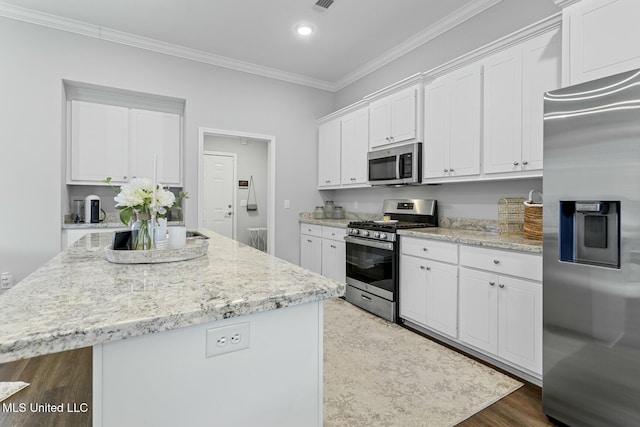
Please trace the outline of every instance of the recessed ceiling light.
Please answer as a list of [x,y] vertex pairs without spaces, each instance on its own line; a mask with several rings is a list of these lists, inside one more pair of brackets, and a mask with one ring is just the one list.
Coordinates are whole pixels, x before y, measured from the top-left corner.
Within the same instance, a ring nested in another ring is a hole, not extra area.
[[308,24],[300,24],[296,26],[296,31],[299,35],[306,36],[311,35],[314,31],[314,27]]

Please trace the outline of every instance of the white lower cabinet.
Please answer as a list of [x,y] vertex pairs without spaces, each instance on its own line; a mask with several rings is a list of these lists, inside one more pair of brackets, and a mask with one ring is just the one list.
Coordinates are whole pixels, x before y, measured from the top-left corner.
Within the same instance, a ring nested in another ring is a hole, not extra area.
[[425,329],[425,332],[433,331],[452,339],[453,343],[482,353],[497,361],[513,367],[534,377],[542,378],[542,259],[540,255],[448,243],[412,237],[401,236],[399,308],[401,318]]
[[300,266],[314,272],[321,274],[322,270],[322,226],[316,225],[302,224],[301,229],[300,262]]
[[301,241],[300,250],[300,266],[307,269],[342,283],[346,283],[346,243],[343,238],[346,234],[346,229],[344,228],[302,223],[300,230],[300,237]]
[[[459,288],[459,309],[460,315],[459,340],[491,355],[495,355],[509,363],[539,375],[542,373],[542,285],[539,281],[499,274],[494,270],[503,269],[515,275],[525,274],[514,270],[516,265],[527,266],[520,271],[524,272],[529,268],[535,269],[532,275],[537,279],[541,273],[541,256],[461,246],[460,253]],[[480,260],[488,254],[493,255],[486,270],[474,269],[476,260]]]
[[401,244],[399,305],[400,317],[424,326],[453,338],[457,338],[457,318],[458,314],[457,305],[458,294],[457,273],[457,265],[439,261],[443,259],[457,263],[457,245],[407,237],[402,237]]

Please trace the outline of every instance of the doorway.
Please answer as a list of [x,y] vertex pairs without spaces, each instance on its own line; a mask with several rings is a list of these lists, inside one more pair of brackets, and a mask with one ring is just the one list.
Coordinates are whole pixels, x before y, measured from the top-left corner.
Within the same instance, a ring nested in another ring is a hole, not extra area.
[[[246,244],[257,247],[271,254],[275,254],[275,239],[271,238],[275,230],[275,137],[272,136],[209,128],[199,128],[199,183],[198,190],[199,202],[198,223],[199,227],[207,228]],[[259,229],[259,237],[255,232]]]
[[235,183],[237,179],[236,165],[238,156],[234,153],[217,152],[204,150],[203,163],[203,182],[204,190],[202,212],[202,226],[218,233],[237,240],[236,215],[236,198]]

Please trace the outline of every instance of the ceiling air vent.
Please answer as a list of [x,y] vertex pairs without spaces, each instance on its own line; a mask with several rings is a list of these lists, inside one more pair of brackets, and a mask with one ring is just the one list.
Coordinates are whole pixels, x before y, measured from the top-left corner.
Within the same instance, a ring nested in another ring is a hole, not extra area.
[[323,13],[327,11],[327,10],[334,2],[334,0],[318,0],[315,4],[314,9],[319,12]]

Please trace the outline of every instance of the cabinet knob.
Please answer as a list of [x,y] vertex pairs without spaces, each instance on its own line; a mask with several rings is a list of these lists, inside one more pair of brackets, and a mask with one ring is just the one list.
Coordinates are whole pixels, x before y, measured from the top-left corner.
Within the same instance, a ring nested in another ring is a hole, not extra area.
[[519,165],[519,162],[518,161],[514,161],[513,164],[515,166]]
[[330,245],[331,248],[335,249],[337,247],[334,245]]
[[495,264],[499,264],[500,262],[500,260],[496,259],[494,259],[493,262]]
[[431,269],[432,268],[427,266],[426,269],[426,270],[430,271]]
[[449,171],[451,172],[454,172],[454,169],[452,168],[451,167]]
[[527,162],[526,160],[522,162],[523,165],[527,165],[528,164],[528,160]]
[[449,172],[449,169],[444,169],[444,172],[447,173]]
[[492,281],[490,282],[489,283],[490,286],[495,286],[495,282]]
[[503,284],[499,284],[499,288],[504,288],[505,285]]
[[421,248],[423,249],[423,251],[427,252],[428,250],[428,248],[426,247]]
[[420,267],[423,271],[424,269],[425,271],[426,267],[421,265]]
[[307,239],[308,244],[309,243],[312,243],[312,240]]
[[389,142],[390,142],[390,137],[386,137],[385,139]]
[[392,136],[390,137],[389,138],[390,141],[394,141],[394,137]]

